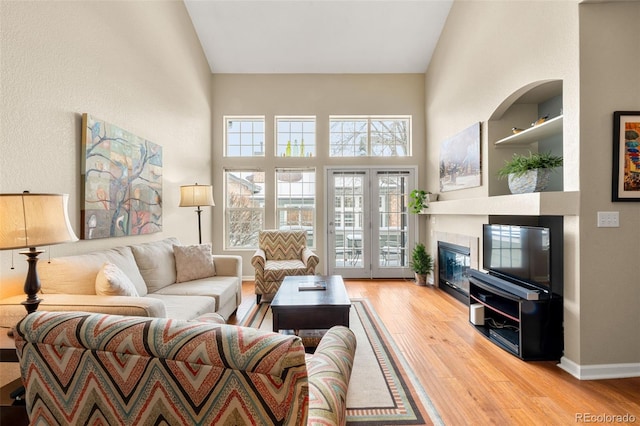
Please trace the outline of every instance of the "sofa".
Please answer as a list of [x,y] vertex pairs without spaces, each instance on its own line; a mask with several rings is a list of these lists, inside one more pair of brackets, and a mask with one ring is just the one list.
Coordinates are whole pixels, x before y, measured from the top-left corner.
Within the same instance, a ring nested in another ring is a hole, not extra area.
[[[78,311],[187,320],[195,318],[203,314],[215,312],[228,319],[241,303],[242,261],[240,256],[220,255],[211,255],[211,244],[188,245],[184,246],[175,237],[157,241],[119,247],[83,254],[54,258],[49,262],[42,259],[37,266],[41,284],[41,303],[38,309],[49,311]],[[0,327],[13,327],[27,313],[21,303],[25,298],[25,294],[0,299]]]
[[252,257],[251,262],[255,270],[255,286],[256,302],[261,303],[262,296],[268,296],[265,301],[272,299],[286,276],[309,275],[315,275],[315,268],[319,262],[319,258],[307,245],[307,236],[306,231],[276,230],[261,230],[258,236],[258,248]]
[[26,316],[16,327],[15,339],[22,379],[26,389],[25,402],[31,424],[188,425],[344,425],[346,421],[346,398],[356,347],[356,340],[352,331],[342,326],[333,327],[324,335],[313,355],[306,354],[300,337],[219,323],[138,317],[76,312],[50,312],[38,311]]

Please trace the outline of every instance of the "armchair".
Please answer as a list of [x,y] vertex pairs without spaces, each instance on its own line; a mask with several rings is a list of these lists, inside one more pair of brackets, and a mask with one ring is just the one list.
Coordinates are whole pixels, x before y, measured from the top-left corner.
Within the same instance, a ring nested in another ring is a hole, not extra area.
[[310,249],[306,245],[306,231],[300,231],[262,230],[259,234],[259,247],[253,256],[251,262],[255,270],[255,292],[257,299],[257,303],[260,303],[263,295],[272,295],[276,293],[281,283],[286,276],[299,275],[314,275],[316,266],[319,262],[319,257]]
[[38,311],[25,317],[17,326],[15,336],[25,394],[26,409],[32,424],[185,425],[345,425],[347,392],[357,344],[353,331],[341,326],[333,327],[325,334],[313,355],[305,355],[302,338],[225,324],[221,317],[213,314],[190,321],[77,312],[52,312]]

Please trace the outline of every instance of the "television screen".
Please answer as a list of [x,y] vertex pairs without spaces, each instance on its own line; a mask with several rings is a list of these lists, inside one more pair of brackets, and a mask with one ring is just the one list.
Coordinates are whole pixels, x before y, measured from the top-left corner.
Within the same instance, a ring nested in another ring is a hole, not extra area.
[[508,277],[520,282],[530,284],[547,292],[551,292],[551,275],[550,228],[492,224],[483,226],[483,267],[491,273]]

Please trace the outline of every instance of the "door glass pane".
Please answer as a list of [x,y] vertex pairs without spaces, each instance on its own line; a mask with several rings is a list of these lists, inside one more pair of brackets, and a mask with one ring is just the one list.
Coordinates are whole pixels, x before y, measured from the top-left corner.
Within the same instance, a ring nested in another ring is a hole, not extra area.
[[346,172],[342,173],[338,172],[334,174],[335,201],[334,205],[335,241],[335,266],[342,268],[359,268],[363,267],[362,248],[364,213],[362,209],[363,201],[364,175]]
[[408,239],[408,213],[406,207],[406,203],[408,199],[408,174],[400,172],[378,172],[377,177],[379,199],[378,201],[379,209],[378,220],[379,256],[380,268],[394,268],[406,266],[408,261],[406,248]]

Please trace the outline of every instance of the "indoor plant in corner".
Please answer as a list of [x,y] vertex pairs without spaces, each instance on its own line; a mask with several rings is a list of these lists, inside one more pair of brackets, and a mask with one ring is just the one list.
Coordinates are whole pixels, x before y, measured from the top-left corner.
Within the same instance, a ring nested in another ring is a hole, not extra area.
[[410,263],[409,263],[412,270],[415,274],[415,281],[417,285],[424,286],[426,285],[426,277],[433,271],[434,265],[434,261],[431,255],[426,250],[424,244],[418,243],[413,250]]
[[535,153],[529,152],[529,156],[515,153],[510,161],[506,161],[504,166],[497,172],[500,177],[508,177],[508,182],[511,193],[516,194],[538,192],[544,190],[549,183],[551,172],[556,168],[562,166],[563,160],[561,156],[556,156],[549,153]]

